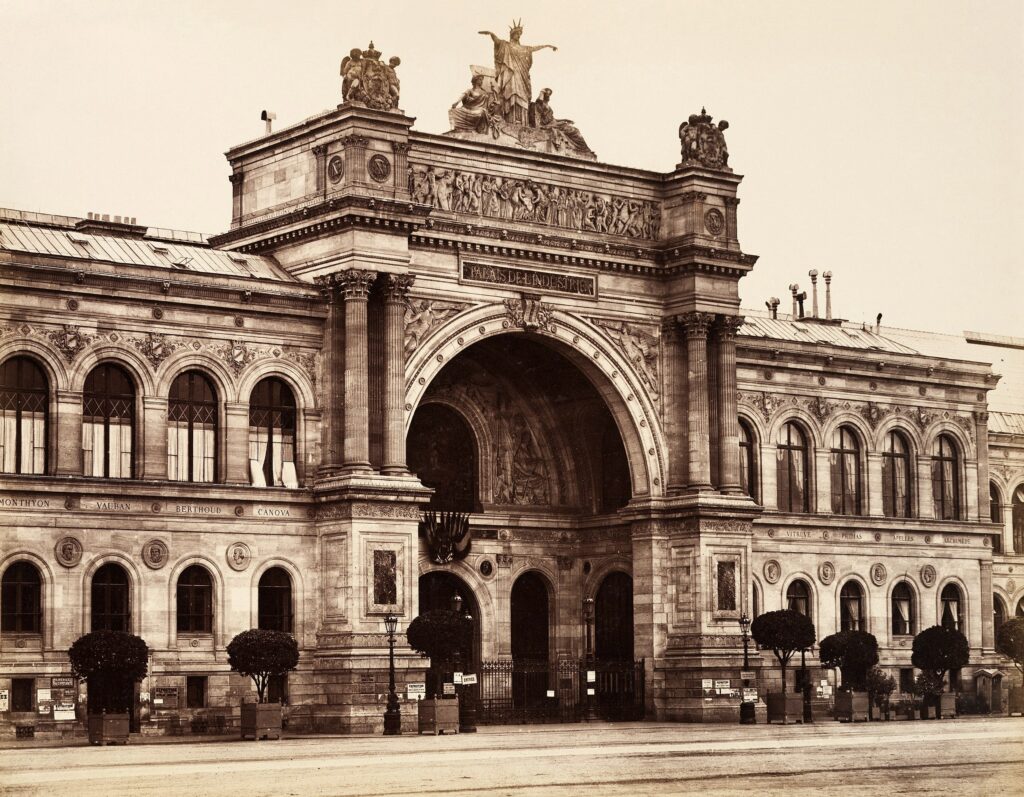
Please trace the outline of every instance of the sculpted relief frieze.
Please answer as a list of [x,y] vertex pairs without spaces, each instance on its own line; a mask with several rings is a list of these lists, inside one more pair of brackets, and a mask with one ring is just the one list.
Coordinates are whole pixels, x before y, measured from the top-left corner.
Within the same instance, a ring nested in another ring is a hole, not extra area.
[[640,240],[657,240],[660,231],[661,213],[660,204],[645,200],[560,186],[522,178],[504,177],[414,163],[409,170],[409,189],[415,202],[431,206],[439,210],[499,220],[540,224],[566,229],[614,235]]
[[605,333],[633,366],[652,399],[658,401],[660,394],[660,376],[659,365],[660,339],[658,327],[647,328],[621,321],[613,321],[595,318],[588,319]]
[[467,303],[463,303],[424,299],[410,298],[407,303],[405,314],[405,338],[404,345],[405,355],[407,359],[414,353],[422,341],[428,337],[433,331],[466,308],[471,306]]

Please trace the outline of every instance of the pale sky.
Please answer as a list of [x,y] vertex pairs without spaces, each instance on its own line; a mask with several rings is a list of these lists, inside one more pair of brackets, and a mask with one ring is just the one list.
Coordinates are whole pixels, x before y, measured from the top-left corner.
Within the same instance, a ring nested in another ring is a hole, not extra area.
[[792,2],[683,0],[459,2],[220,0],[46,2],[42,0],[0,0],[0,206],[84,217],[88,211],[136,216],[141,224],[213,233],[227,229],[232,201],[224,150],[262,134],[261,109],[275,110],[282,128],[340,103],[339,59],[372,39],[385,58],[400,55],[401,105],[422,132],[445,133],[448,107],[469,84],[469,65],[492,63],[491,42],[476,31],[490,29],[505,37],[512,18],[522,18],[525,43],[558,45],[534,55],[533,90],[551,86],[556,116],[573,119],[601,161],[667,172],[679,161],[678,125],[702,106],[729,123],[730,164],[744,177],[738,229],[744,250],[761,259],[740,285],[745,307],[759,307],[771,295],[787,300],[790,282],[809,288],[808,269],[832,270],[835,313],[859,322],[883,312],[885,325],[958,333],[967,329],[1024,337],[1019,311],[1024,297],[1024,1]]

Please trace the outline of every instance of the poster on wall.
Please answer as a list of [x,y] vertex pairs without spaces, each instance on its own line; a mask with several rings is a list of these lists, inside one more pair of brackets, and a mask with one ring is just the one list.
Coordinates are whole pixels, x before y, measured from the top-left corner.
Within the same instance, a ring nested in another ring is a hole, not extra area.
[[0,712],[5,712],[9,711],[9,689],[0,689]]

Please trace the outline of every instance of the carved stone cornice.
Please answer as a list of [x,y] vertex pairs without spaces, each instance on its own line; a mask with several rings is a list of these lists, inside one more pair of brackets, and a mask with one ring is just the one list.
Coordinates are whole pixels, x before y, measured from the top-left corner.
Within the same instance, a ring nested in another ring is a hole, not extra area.
[[734,340],[738,331],[742,326],[745,320],[743,316],[733,316],[719,315],[716,319],[714,330],[719,340]]
[[677,316],[677,321],[683,329],[686,339],[707,338],[708,331],[715,318],[714,314],[702,312],[690,312]]
[[376,272],[357,269],[351,269],[333,274],[334,283],[338,288],[342,296],[347,300],[366,300],[372,283],[376,277]]
[[323,156],[327,153],[328,147],[326,144],[320,144],[312,147],[312,151],[315,155],[319,156]]
[[407,153],[410,149],[410,145],[408,142],[404,142],[392,141],[391,144],[392,148],[395,153]]
[[415,280],[415,276],[407,274],[398,274],[388,273],[381,276],[380,286],[386,302],[405,303],[408,298],[409,291]]

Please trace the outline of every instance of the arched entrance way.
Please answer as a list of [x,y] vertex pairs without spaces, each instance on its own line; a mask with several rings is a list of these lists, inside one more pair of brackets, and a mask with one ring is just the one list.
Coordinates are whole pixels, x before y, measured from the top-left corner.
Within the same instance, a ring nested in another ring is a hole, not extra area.
[[598,590],[595,602],[595,655],[598,661],[615,662],[631,662],[633,658],[633,585],[632,578],[624,572],[613,572],[604,578]]
[[517,579],[511,590],[511,647],[513,663],[513,706],[526,708],[544,703],[549,685],[549,600],[547,584],[536,572],[527,572]]

